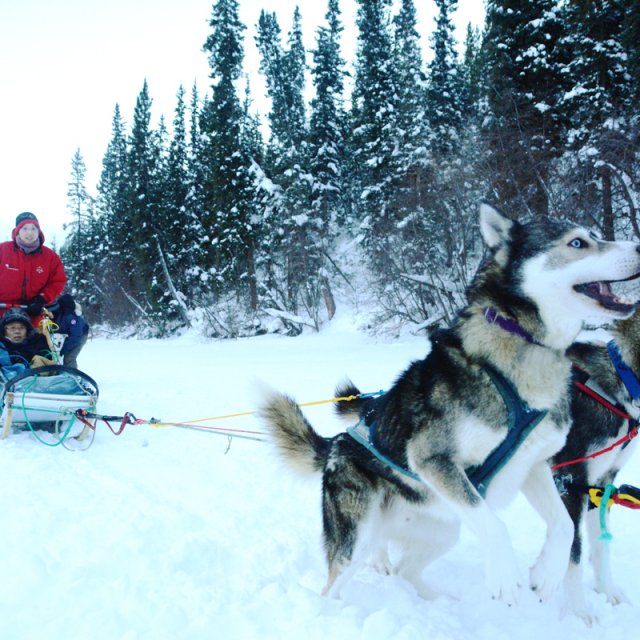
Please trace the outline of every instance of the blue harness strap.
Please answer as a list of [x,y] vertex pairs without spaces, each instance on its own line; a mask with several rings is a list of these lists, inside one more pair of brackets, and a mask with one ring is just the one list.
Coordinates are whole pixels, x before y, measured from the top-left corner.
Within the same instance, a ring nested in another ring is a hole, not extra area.
[[371,440],[371,431],[374,427],[375,423],[371,426],[367,425],[362,418],[355,426],[347,428],[347,433],[355,440],[364,447],[378,459],[387,466],[417,481],[421,481],[419,476],[408,469],[397,464],[378,450]]
[[640,400],[640,382],[629,365],[625,362],[619,349],[614,340],[607,343],[607,348],[611,361],[615,368],[617,373],[630,395],[634,402]]
[[[488,365],[484,365],[485,370],[499,392],[507,408],[508,416],[508,432],[505,438],[489,455],[483,464],[465,470],[470,481],[484,498],[491,481],[510,459],[532,430],[537,426],[547,413],[547,410],[532,410],[520,396],[511,382],[495,369]],[[379,460],[392,469],[414,480],[420,481],[420,477],[408,469],[398,464],[382,453],[374,444],[372,436],[377,425],[375,419],[368,425],[363,418],[354,426],[347,429],[347,433]]]
[[483,464],[469,468],[466,472],[469,479],[483,497],[485,496],[491,481],[495,476],[507,463],[526,438],[547,414],[547,410],[541,410],[531,409],[526,402],[522,399],[513,385],[505,376],[489,365],[485,365],[485,370],[500,393],[507,408],[508,414],[508,432],[505,438],[489,455]]

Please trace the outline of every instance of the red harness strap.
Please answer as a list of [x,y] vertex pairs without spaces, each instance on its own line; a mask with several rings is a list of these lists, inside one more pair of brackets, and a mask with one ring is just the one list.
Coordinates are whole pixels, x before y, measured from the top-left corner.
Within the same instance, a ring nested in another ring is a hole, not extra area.
[[632,426],[627,434],[606,448],[584,457],[556,464],[550,468],[554,470],[592,459],[609,452],[618,447],[623,445],[638,436],[638,424],[631,415],[617,407],[592,389],[578,381],[573,381],[578,389],[599,403],[613,413],[624,419],[629,420]]
[[581,382],[576,380],[574,383],[576,387],[613,413],[624,419],[631,420],[633,419],[631,415],[617,407],[595,391]]
[[606,448],[584,457],[560,463],[552,466],[551,469],[554,470],[598,457],[613,450],[617,447],[622,445],[638,436],[638,429],[637,425],[634,425],[626,436],[625,436]]

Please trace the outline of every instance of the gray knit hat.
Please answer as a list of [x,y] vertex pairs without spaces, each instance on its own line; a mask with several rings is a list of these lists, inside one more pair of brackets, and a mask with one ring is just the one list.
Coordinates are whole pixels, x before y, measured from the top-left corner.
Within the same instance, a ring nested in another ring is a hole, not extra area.
[[0,318],[0,335],[4,335],[6,325],[13,322],[22,322],[26,327],[29,334],[33,328],[31,321],[27,314],[22,309],[15,307],[10,307]]

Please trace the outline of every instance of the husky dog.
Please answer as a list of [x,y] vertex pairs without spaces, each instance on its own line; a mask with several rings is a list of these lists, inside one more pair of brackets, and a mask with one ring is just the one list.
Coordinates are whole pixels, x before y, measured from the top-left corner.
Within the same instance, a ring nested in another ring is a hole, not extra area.
[[[431,335],[431,350],[425,359],[411,363],[384,396],[376,401],[339,402],[338,411],[344,415],[361,410],[370,424],[369,441],[352,430],[327,439],[314,430],[291,397],[270,391],[258,411],[287,462],[302,472],[321,472],[324,543],[329,574],[323,593],[338,594],[340,586],[368,556],[375,555],[386,570],[406,578],[424,598],[433,595],[420,578],[424,567],[456,544],[461,521],[478,536],[485,558],[486,578],[491,595],[514,604],[518,589],[517,563],[506,527],[493,510],[522,490],[548,527],[545,544],[529,578],[542,600],[552,597],[567,571],[574,527],[559,495],[547,461],[564,445],[570,423],[569,402],[571,363],[564,354],[588,318],[606,321],[628,317],[635,308],[614,298],[607,282],[640,276],[640,246],[630,242],[603,242],[582,228],[566,222],[544,218],[525,224],[514,222],[484,203],[480,208],[480,232],[491,254],[480,268],[468,290],[468,303],[451,327]],[[515,432],[516,442],[505,455],[496,455]],[[337,392],[357,394],[358,390],[349,383]],[[393,543],[392,565],[386,549]]]
[[[628,389],[616,370],[611,350],[617,347],[620,359],[628,366],[635,380],[635,372],[640,372],[640,309],[628,319],[615,323],[611,332],[614,345],[575,342],[566,353],[577,367],[576,378],[591,390],[591,395],[574,387],[572,393],[571,410],[573,421],[565,446],[554,458],[552,465],[559,465],[555,472],[563,491],[563,499],[574,524],[575,531],[566,583],[569,609],[590,623],[595,619],[586,605],[583,592],[581,563],[582,551],[581,522],[585,523],[597,591],[605,594],[607,601],[615,604],[628,600],[621,590],[613,584],[608,562],[603,558],[603,545],[598,539],[600,532],[600,509],[588,508],[588,487],[603,488],[613,483],[617,474],[635,450],[637,440],[633,439],[595,458],[586,458],[592,454],[608,448],[629,434],[640,415],[640,408],[637,401],[640,387]],[[582,460],[567,466],[562,465],[575,460]]]

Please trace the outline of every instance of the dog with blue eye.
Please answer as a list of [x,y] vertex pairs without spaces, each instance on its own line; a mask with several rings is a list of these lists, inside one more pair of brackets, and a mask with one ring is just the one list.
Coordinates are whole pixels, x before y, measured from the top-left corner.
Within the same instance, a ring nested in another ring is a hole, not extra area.
[[479,209],[479,227],[488,253],[467,290],[468,302],[450,327],[432,332],[427,356],[410,364],[385,394],[375,399],[361,397],[358,388],[349,381],[337,388],[337,397],[357,396],[355,400],[337,402],[337,412],[352,425],[334,437],[324,437],[315,430],[292,398],[275,391],[266,392],[258,413],[270,432],[275,447],[290,466],[303,473],[316,473],[322,476],[323,540],[329,574],[322,593],[339,595],[341,586],[370,558],[384,572],[405,577],[426,599],[438,595],[423,581],[424,568],[455,545],[463,523],[479,538],[490,596],[515,604],[520,587],[518,566],[507,528],[495,511],[522,492],[547,525],[547,534],[542,550],[530,573],[530,586],[546,601],[556,594],[568,570],[575,528],[556,487],[548,461],[564,447],[571,423],[572,366],[566,352],[586,323],[627,319],[636,308],[615,296],[609,283],[640,276],[640,245],[630,242],[605,242],[581,227],[565,221],[542,217],[527,223],[516,222],[485,203]]

